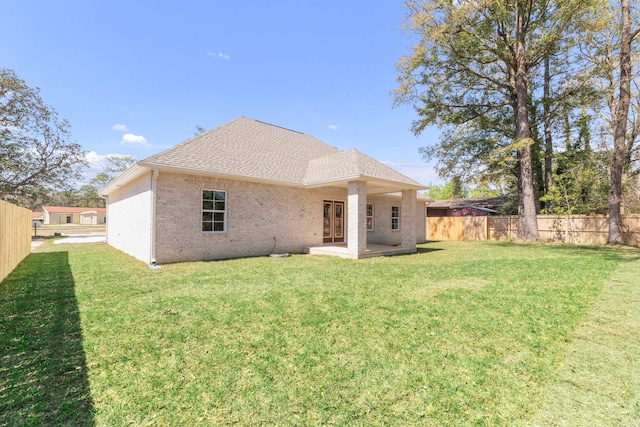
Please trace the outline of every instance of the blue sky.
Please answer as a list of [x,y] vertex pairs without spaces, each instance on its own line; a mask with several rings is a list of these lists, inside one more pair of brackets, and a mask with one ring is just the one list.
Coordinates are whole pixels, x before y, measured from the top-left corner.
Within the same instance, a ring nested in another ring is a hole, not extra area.
[[401,0],[378,2],[356,0],[262,1],[120,1],[97,2],[83,0],[47,1],[3,0],[0,6],[1,25],[0,66],[12,69],[30,86],[40,86],[42,98],[72,124],[72,138],[89,151],[92,167],[88,175],[100,170],[105,154],[127,154],[139,160],[193,136],[197,124],[209,130],[241,115],[308,134],[340,149],[356,148],[424,184],[439,182],[431,167],[422,160],[417,148],[437,142],[439,132],[432,128],[416,138],[409,129],[416,113],[408,106],[393,108],[391,93],[395,86],[397,59],[410,51],[411,39],[401,28],[406,11]]

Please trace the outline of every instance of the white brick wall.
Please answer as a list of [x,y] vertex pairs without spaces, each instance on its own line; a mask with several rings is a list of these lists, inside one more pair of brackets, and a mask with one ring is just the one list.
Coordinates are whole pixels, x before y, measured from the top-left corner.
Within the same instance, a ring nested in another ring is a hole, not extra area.
[[367,201],[366,192],[366,182],[360,181],[353,181],[348,183],[348,196],[347,217],[348,225],[347,230],[349,255],[354,258],[361,258],[366,252],[367,239],[366,222],[366,205]]
[[119,191],[115,191],[109,195],[107,211],[107,242],[112,246],[146,263],[151,263],[151,171]]
[[416,197],[417,195],[415,190],[404,190],[402,193],[400,212],[400,218],[401,224],[409,225],[409,227],[405,227],[401,232],[401,244],[403,249],[408,250],[415,250],[415,245],[417,240],[416,229],[413,225],[416,220]]

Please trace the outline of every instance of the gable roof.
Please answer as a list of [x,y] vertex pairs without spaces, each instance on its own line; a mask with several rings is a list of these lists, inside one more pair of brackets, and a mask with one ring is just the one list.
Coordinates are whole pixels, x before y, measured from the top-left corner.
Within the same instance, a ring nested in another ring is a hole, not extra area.
[[155,169],[185,173],[221,176],[236,179],[302,187],[332,185],[345,185],[348,180],[366,180],[373,183],[370,193],[374,191],[382,192],[397,191],[401,189],[424,189],[424,186],[374,159],[355,150],[341,151],[311,136],[277,126],[244,117],[240,117],[152,156],[143,159],[103,189],[101,194],[107,194],[118,185],[122,185],[140,175],[144,170]]

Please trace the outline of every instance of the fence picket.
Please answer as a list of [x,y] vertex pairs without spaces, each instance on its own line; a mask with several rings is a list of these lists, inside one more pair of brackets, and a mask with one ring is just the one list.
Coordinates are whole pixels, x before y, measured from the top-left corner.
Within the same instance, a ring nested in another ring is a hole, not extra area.
[[0,282],[13,271],[13,269],[31,252],[31,211],[0,200]]

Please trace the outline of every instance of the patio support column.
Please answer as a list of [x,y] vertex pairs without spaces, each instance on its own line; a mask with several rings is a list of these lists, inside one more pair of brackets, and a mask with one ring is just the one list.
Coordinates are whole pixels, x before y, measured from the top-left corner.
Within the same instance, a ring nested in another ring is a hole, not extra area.
[[362,181],[352,181],[348,183],[348,206],[347,215],[348,219],[347,242],[347,247],[350,257],[355,258],[362,258],[366,252],[367,241],[366,220],[366,182]]
[[417,198],[417,194],[416,190],[403,190],[402,194],[400,214],[401,238],[401,245],[402,249],[407,251],[416,252],[416,244],[417,236],[416,232]]

